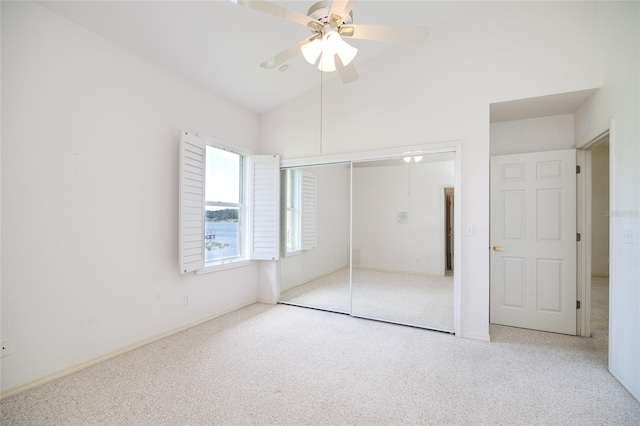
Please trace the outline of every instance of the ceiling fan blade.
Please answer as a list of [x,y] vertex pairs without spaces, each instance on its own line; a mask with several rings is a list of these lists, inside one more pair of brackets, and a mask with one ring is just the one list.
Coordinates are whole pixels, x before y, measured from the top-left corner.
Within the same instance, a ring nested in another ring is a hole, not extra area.
[[329,14],[329,23],[335,27],[341,24],[349,14],[353,8],[356,0],[334,0],[331,6]]
[[301,51],[300,48],[304,45],[319,37],[316,33],[315,35],[304,39],[292,46],[260,64],[261,67],[268,69],[272,69],[277,67],[281,65],[293,57]]
[[358,79],[359,75],[352,61],[348,66],[344,66],[339,56],[336,54],[334,55],[335,60],[336,68],[338,72],[343,83],[349,83],[354,81]]
[[315,22],[314,20],[304,15],[282,7],[264,0],[230,0],[235,4],[243,6],[269,14],[280,17],[293,22],[306,26],[311,22]]
[[430,31],[430,27],[418,26],[406,26],[398,27],[379,25],[345,25],[339,29],[340,36],[351,37],[355,39],[382,41],[397,43],[423,43],[427,38]]

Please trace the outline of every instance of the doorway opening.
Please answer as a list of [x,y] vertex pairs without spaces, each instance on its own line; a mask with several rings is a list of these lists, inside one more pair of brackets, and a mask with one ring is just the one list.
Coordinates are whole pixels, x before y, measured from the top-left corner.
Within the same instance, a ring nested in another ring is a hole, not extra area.
[[578,272],[581,277],[579,288],[583,308],[578,319],[580,335],[593,338],[599,342],[597,347],[607,354],[608,350],[609,322],[609,305],[610,237],[610,145],[609,132],[607,131],[585,146],[579,155],[584,171],[579,189],[581,200],[579,214],[580,230],[584,235],[584,247],[579,259],[581,265]]
[[445,221],[445,234],[444,238],[445,244],[445,274],[449,275],[453,273],[454,265],[454,191],[454,187],[444,187],[444,203],[445,207],[444,211]]

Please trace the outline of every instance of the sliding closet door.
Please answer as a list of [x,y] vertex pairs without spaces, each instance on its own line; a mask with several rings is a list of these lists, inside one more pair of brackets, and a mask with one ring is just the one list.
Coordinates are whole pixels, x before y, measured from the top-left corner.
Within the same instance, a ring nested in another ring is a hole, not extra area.
[[352,290],[352,315],[440,330],[453,331],[453,271],[447,270],[446,243],[446,217],[445,188],[453,186],[455,178],[455,164],[453,154],[440,154],[429,156],[355,163],[353,167]]
[[344,313],[350,313],[349,229],[350,179],[350,163],[286,169],[282,171],[281,242],[282,250],[280,264],[280,302],[283,303]]

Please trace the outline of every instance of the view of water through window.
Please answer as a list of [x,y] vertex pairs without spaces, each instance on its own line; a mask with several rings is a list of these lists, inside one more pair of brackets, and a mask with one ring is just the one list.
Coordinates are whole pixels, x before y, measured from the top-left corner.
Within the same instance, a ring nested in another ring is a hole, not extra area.
[[205,262],[217,262],[241,256],[240,229],[239,215],[241,202],[241,171],[242,157],[238,154],[210,146],[206,146],[206,178],[205,193],[206,207],[205,230]]
[[219,222],[209,221],[205,221],[205,262],[217,261],[240,256],[238,221]]

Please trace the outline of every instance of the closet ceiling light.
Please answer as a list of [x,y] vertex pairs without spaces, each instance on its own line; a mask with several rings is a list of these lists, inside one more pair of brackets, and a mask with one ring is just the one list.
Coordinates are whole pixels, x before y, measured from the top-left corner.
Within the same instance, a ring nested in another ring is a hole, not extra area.
[[423,156],[416,156],[412,157],[408,156],[409,157],[403,157],[403,159],[406,163],[410,163],[413,157],[414,162],[416,163],[420,162],[423,158]]

